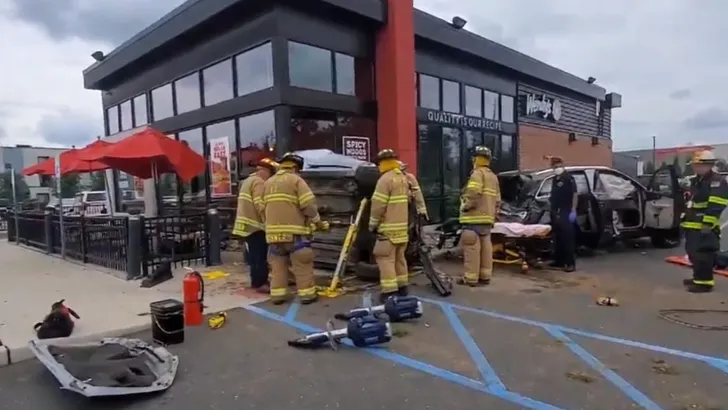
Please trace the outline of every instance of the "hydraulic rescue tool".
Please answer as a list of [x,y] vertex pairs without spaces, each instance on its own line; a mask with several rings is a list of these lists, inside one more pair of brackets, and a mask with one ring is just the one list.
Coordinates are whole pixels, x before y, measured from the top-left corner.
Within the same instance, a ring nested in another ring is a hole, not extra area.
[[[348,259],[357,236],[361,222],[362,216],[367,205],[368,201],[366,198],[361,200],[359,208],[355,217],[349,226],[334,272],[332,280],[328,288],[325,288],[317,293],[320,294],[318,295],[332,298],[339,296],[345,293],[340,287],[340,279],[347,266]],[[331,222],[335,225],[341,225],[337,222]]]
[[390,323],[383,319],[371,315],[369,316],[351,318],[344,329],[336,329],[332,320],[328,321],[326,327],[326,331],[310,334],[304,337],[294,340],[288,341],[288,345],[292,347],[314,349],[328,345],[335,351],[344,338],[350,339],[355,347],[366,347],[386,343],[390,341],[392,337],[392,331]]
[[423,313],[423,307],[422,303],[418,298],[411,296],[402,297],[400,296],[394,296],[387,299],[385,303],[377,306],[356,308],[346,313],[337,313],[334,317],[340,320],[350,320],[354,318],[370,316],[378,317],[383,314],[386,314],[391,322],[400,322],[421,317]]
[[422,228],[423,222],[422,218],[418,218],[416,224],[416,237],[415,244],[422,267],[423,272],[429,280],[434,288],[440,296],[446,297],[451,295],[453,286],[452,280],[453,279],[446,274],[435,269],[434,265],[431,258],[431,249],[424,241]]

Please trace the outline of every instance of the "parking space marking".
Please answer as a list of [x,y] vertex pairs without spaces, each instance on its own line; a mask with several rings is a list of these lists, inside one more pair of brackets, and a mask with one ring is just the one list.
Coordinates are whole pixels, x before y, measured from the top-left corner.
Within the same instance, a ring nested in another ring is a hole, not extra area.
[[722,358],[694,353],[666,347],[609,336],[567,327],[551,323],[537,321],[503,314],[495,312],[428,298],[418,297],[421,301],[441,306],[448,306],[454,309],[483,315],[508,321],[539,327],[546,329],[548,327],[558,330],[566,334],[576,335],[584,337],[628,346],[652,351],[700,361],[704,362],[725,373],[728,374],[728,360]]
[[488,387],[506,390],[505,386],[497,375],[495,371],[486,358],[484,354],[455,312],[451,306],[442,305],[441,308],[455,333],[464,346],[471,358],[475,363],[481,376]]
[[[514,393],[501,388],[491,388],[481,382],[429,364],[398,354],[394,353],[382,348],[372,347],[360,349],[364,351],[379,357],[447,381],[452,382],[471,389],[494,396],[529,409],[538,410],[566,410],[561,408]],[[303,332],[312,333],[322,331],[312,326],[284,317],[253,305],[248,305],[243,308],[262,317],[282,323]],[[354,346],[349,340],[342,340],[343,345]]]
[[284,317],[286,321],[287,320],[294,320],[296,317],[300,309],[301,305],[300,301],[296,300],[295,300],[289,307]]
[[662,408],[611,369],[608,368],[590,353],[570,338],[562,331],[552,326],[545,326],[544,330],[568,347],[571,351],[612,383],[629,397],[636,403],[648,410],[662,410]]

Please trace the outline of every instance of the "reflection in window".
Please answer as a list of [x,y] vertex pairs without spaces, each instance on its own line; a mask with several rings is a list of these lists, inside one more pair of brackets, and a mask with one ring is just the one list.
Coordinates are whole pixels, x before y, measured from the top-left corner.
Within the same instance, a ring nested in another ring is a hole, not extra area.
[[461,161],[463,165],[463,175],[467,178],[470,174],[472,170],[472,161],[471,159],[474,152],[474,148],[479,145],[483,145],[483,133],[481,132],[466,130],[464,133],[464,138],[465,158]]
[[234,120],[222,122],[206,126],[206,133],[212,166],[211,171],[211,182],[210,191],[212,197],[228,196],[237,193],[237,187],[238,177],[237,173],[236,142],[236,137],[235,124]]
[[274,86],[273,74],[272,47],[270,42],[261,45],[247,51],[235,57],[236,63],[237,87],[237,96],[242,96]]
[[331,51],[316,47],[294,42],[289,42],[289,75],[290,85],[293,86],[328,92],[332,92],[333,79],[331,59]]
[[335,53],[336,86],[336,93],[341,94],[355,96],[355,59],[351,56],[339,53]]
[[435,125],[419,124],[418,129],[418,177],[426,202],[429,216],[434,224],[442,221],[442,181],[442,127]]
[[175,97],[176,101],[177,115],[194,110],[199,109],[201,105],[200,96],[199,72],[195,72],[174,82],[175,90]]
[[147,98],[146,94],[141,94],[133,99],[134,121],[134,128],[148,123],[147,104]]
[[260,159],[275,156],[275,145],[276,141],[274,112],[271,110],[243,117],[238,119],[240,138],[240,150],[239,155],[241,176],[245,176],[254,170],[255,163]]
[[443,182],[444,208],[443,210],[445,218],[456,217],[458,216],[460,205],[460,191],[462,186],[460,161],[461,153],[461,129],[443,127],[442,131],[443,149],[442,147],[443,161]]
[[291,150],[319,149],[328,149],[337,153],[337,138],[335,133],[336,129],[336,116],[332,113],[327,113],[314,111],[298,110],[292,115],[291,124]]
[[446,80],[442,80],[443,106],[443,111],[446,111],[456,113],[460,113],[461,109],[460,94],[460,88],[459,83]]
[[438,78],[421,74],[419,76],[419,85],[420,105],[421,107],[436,110],[440,110],[440,86]]
[[482,90],[478,88],[469,86],[465,86],[465,114],[471,116],[482,117]]
[[[378,151],[377,149],[376,132],[377,125],[375,121],[369,118],[361,117],[338,116],[337,121],[337,125],[338,131],[337,136],[356,136],[367,137],[369,140],[369,156],[370,160],[375,156]],[[338,152],[343,153],[343,145],[333,152]],[[336,139],[343,144],[341,137]]]
[[[194,177],[189,184],[185,184],[183,192],[183,203],[189,203],[200,206],[205,204],[205,174],[204,171],[199,175]],[[204,151],[202,131],[200,127],[195,129],[179,132],[179,140],[186,143],[190,148],[201,155],[205,156]]]
[[171,84],[167,84],[155,89],[151,92],[152,104],[152,111],[153,121],[158,121],[170,117],[174,115],[172,88]]
[[202,70],[203,82],[204,105],[208,106],[234,98],[232,60],[228,59]]
[[498,94],[490,91],[484,90],[484,118],[497,120],[500,119],[499,114],[499,107],[500,103]]
[[514,109],[515,111],[514,102],[514,98],[511,96],[501,95],[501,108],[502,112],[501,113],[502,117],[501,120],[505,122],[514,122]]
[[120,107],[121,126],[120,131],[127,130],[133,128],[132,108],[131,104],[131,100],[127,100],[127,101],[121,104]]
[[119,106],[114,106],[107,109],[108,133],[108,135],[112,135],[119,132]]
[[500,150],[499,171],[503,171],[512,170],[516,168],[516,158],[514,150],[514,137],[511,135],[502,135],[501,138]]

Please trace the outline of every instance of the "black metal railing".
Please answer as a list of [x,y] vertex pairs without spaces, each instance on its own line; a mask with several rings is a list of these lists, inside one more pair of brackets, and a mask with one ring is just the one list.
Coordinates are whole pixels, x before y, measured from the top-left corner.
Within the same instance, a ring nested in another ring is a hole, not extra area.
[[[18,242],[27,246],[42,250],[46,250],[46,240],[45,217],[44,213],[35,211],[31,211],[27,212],[19,212],[17,219],[17,231],[18,229],[17,242]],[[13,233],[13,239],[17,239],[14,231]],[[10,212],[8,215],[12,215]]]
[[[63,231],[65,235],[65,255],[70,258],[85,263],[91,263],[111,269],[127,271],[128,221],[127,217],[101,217],[63,216]],[[61,220],[57,215],[53,215],[51,223],[52,238],[51,243],[53,253],[61,254]]]
[[7,210],[3,209],[1,210],[0,211],[0,232],[7,232],[8,230],[8,225]]
[[206,212],[188,213],[147,218],[143,218],[142,239],[142,274],[146,277],[158,265],[165,262],[170,262],[173,267],[201,264],[209,265],[209,241],[208,218]]

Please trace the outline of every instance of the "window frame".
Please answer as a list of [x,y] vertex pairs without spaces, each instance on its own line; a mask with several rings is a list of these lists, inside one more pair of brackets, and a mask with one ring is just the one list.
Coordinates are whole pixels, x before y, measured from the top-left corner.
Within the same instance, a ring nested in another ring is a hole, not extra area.
[[[120,109],[119,104],[116,104],[111,107],[107,107],[104,114],[106,118],[107,127],[106,125],[107,136],[114,135],[120,132],[121,127],[120,114]],[[116,111],[116,131],[112,133],[111,130],[111,126],[112,122],[109,116],[109,113],[112,109]]]
[[[249,46],[241,51],[236,52],[228,58],[232,59],[233,73],[233,90],[234,98],[242,97],[257,92],[275,87],[275,69],[274,52],[275,54],[273,39],[267,37],[267,39]],[[240,84],[238,71],[239,63],[238,59],[245,54],[256,49],[267,45],[270,47],[270,56],[271,70],[270,74],[271,84],[267,87],[257,90],[245,93],[246,94],[240,94],[239,85]],[[220,62],[225,59],[218,61]]]
[[[443,100],[442,91],[442,79],[436,76],[431,75],[422,73],[417,73],[417,83],[418,91],[417,89],[418,97],[418,107],[438,111],[442,111],[442,105]],[[423,106],[421,105],[422,99],[422,76],[424,76],[436,80],[437,98],[437,103],[438,107],[435,108]]]
[[[201,108],[202,108],[228,101],[237,97],[237,87],[236,58],[238,54],[224,58],[203,67],[199,70],[201,89]],[[207,89],[205,86],[205,71],[224,63],[229,61],[231,88],[231,97],[217,101],[211,104],[208,103],[205,91]]]
[[[196,70],[178,77],[171,82],[173,91],[174,111],[174,116],[175,116],[198,110],[204,107],[203,103],[203,99],[202,78],[201,70]],[[180,81],[188,79],[189,78],[196,81],[197,87],[197,97],[198,103],[196,108],[190,109],[183,112],[179,112],[179,105],[177,100],[178,96],[177,89],[177,85]]]
[[[150,115],[149,111],[150,105],[149,103],[150,99],[146,91],[131,98],[132,110],[132,117],[133,123],[132,125],[134,129],[140,126],[145,125],[150,123]],[[145,111],[144,109],[145,117],[146,122],[142,123],[137,121],[137,102],[136,100],[141,97],[144,97],[145,105]]]

